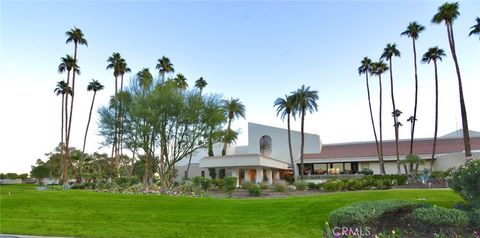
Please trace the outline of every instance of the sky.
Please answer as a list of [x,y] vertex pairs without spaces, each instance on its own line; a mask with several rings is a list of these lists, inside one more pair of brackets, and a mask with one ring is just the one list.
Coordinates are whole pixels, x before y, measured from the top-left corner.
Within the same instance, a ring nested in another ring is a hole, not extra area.
[[[419,91],[416,138],[432,137],[434,128],[434,83],[433,64],[421,64],[419,59],[429,47],[438,46],[448,55],[438,65],[440,86],[439,136],[461,128],[461,120],[457,80],[444,24],[436,25],[429,22],[443,1],[172,1],[17,1],[1,0],[0,6],[0,172],[28,173],[37,159],[45,159],[45,153],[52,151],[60,141],[61,99],[53,93],[56,83],[67,76],[56,72],[61,57],[73,53],[73,45],[65,43],[65,32],[75,26],[83,30],[89,47],[80,46],[78,50],[78,63],[81,68],[81,75],[77,77],[71,145],[81,149],[92,96],[86,89],[88,82],[95,78],[106,87],[97,94],[95,109],[107,103],[114,90],[114,79],[111,71],[106,70],[106,59],[114,52],[119,52],[126,60],[133,73],[127,76],[127,83],[133,74],[147,67],[158,76],[155,67],[157,60],[165,55],[172,61],[176,72],[184,74],[191,86],[201,76],[208,82],[205,93],[220,93],[226,98],[239,98],[246,107],[246,120],[233,121],[233,128],[242,131],[238,145],[247,144],[247,123],[252,122],[286,128],[286,123],[277,118],[273,102],[303,85],[319,92],[318,111],[306,116],[305,127],[307,132],[318,134],[324,144],[374,140],[370,121],[364,75],[360,76],[357,70],[364,55],[377,61],[387,43],[396,43],[401,55],[393,60],[394,89],[397,106],[403,113],[400,119],[404,126],[400,129],[400,139],[408,139],[410,127],[406,119],[413,114],[414,90],[412,39],[400,35],[406,28],[409,22],[416,21],[427,27],[417,41]],[[480,42],[478,36],[468,37],[468,33],[480,11],[480,1],[460,1],[460,14],[454,25],[454,35],[461,73],[470,129],[480,131],[480,115],[478,93],[480,86]],[[382,76],[384,138],[394,140],[389,77],[388,72]],[[94,112],[87,145],[86,152],[109,151],[99,145],[102,140],[97,131],[98,115]],[[378,78],[372,77],[370,82],[375,119],[378,118]],[[299,120],[293,122],[292,129],[300,130]]]

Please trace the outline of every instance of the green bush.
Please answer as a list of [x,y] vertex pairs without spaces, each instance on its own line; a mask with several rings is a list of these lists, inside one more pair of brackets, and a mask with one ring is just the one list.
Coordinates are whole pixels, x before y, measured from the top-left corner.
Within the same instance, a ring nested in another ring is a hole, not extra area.
[[480,204],[480,159],[470,159],[464,164],[456,168],[452,171],[448,180],[448,184],[452,189],[458,193],[468,202],[474,204]]
[[136,176],[131,176],[133,177],[121,177],[115,178],[114,182],[121,188],[126,188],[136,184],[140,183],[140,179]]
[[222,189],[223,189],[224,183],[224,179],[213,179],[213,183],[217,188]]
[[431,175],[432,177],[432,178],[440,180],[444,180],[448,177],[448,173],[445,171],[432,171]]
[[287,183],[284,181],[278,181],[273,184],[273,191],[278,192],[285,192],[287,187]]
[[373,175],[373,171],[371,169],[367,168],[362,168],[362,169],[359,173],[366,175]]
[[248,189],[255,185],[253,182],[247,181],[243,181],[240,186],[242,189]]
[[269,188],[269,183],[267,182],[263,182],[260,184],[260,188],[264,190]]
[[257,196],[257,197],[261,195],[261,189],[258,185],[255,185],[251,186],[249,189],[248,187],[248,192],[250,196]]
[[307,186],[309,190],[313,190],[318,189],[318,184],[312,182],[308,182],[307,185]]
[[83,184],[75,184],[71,186],[70,185],[70,189],[85,189],[85,185]]
[[373,175],[372,177],[375,179],[387,179],[391,181],[395,180],[397,181],[390,184],[392,184],[396,183],[398,185],[402,185],[406,184],[407,180],[407,176],[402,174],[403,175]]
[[435,227],[441,226],[461,228],[468,226],[469,220],[468,215],[464,212],[460,210],[456,209],[452,209],[441,207],[431,207],[429,208],[419,208],[415,209],[412,213],[408,215],[408,218],[412,219],[413,221],[418,222],[427,226],[437,226]]
[[224,178],[224,185],[223,189],[225,193],[229,194],[231,197],[231,194],[235,191],[236,187],[237,179],[236,177],[229,176]]
[[340,189],[339,180],[329,180],[321,184],[321,187],[326,191],[330,192],[339,191]]
[[468,213],[470,218],[470,225],[475,229],[480,229],[480,208],[475,208],[477,209],[474,209]]
[[307,182],[305,181],[296,181],[295,184],[296,190],[303,191],[305,191],[307,188]]
[[289,184],[293,184],[295,179],[294,178],[292,175],[287,175],[283,177],[283,181],[284,180]]
[[205,191],[207,191],[211,189],[213,183],[212,179],[208,178],[206,178],[199,176],[197,176],[193,178],[192,181],[196,187],[198,187]]
[[349,206],[345,207],[339,208],[331,212],[329,216],[329,222],[336,226],[348,226],[369,225],[374,224],[380,216],[388,212],[395,212],[401,210],[409,209],[413,209],[419,204],[413,201],[395,200],[378,200],[376,201],[367,201],[355,203]]

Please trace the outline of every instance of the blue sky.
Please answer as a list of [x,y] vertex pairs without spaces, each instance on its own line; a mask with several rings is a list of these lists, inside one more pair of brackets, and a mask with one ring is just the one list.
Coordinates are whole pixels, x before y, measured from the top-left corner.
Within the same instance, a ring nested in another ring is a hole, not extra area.
[[[366,55],[376,61],[387,43],[397,43],[402,56],[394,59],[394,76],[397,107],[405,113],[400,119],[405,126],[400,131],[401,138],[407,138],[409,129],[406,118],[413,113],[413,57],[411,39],[399,36],[410,21],[417,21],[428,29],[421,35],[417,43],[419,58],[429,47],[438,46],[446,51],[447,57],[439,64],[440,92],[440,135],[461,128],[461,121],[455,72],[449,49],[444,25],[433,25],[429,22],[443,1],[310,1],[306,2],[262,1],[163,2],[159,1],[134,2],[124,1],[33,1],[1,1],[0,6],[0,104],[2,112],[0,123],[2,153],[0,171],[28,172],[37,158],[44,158],[43,154],[52,150],[59,140],[60,98],[52,94],[56,83],[66,77],[56,72],[60,57],[73,53],[73,45],[66,45],[64,32],[75,26],[81,28],[89,43],[89,47],[80,47],[78,56],[82,74],[78,78],[72,137],[72,145],[81,147],[91,96],[85,89],[91,78],[99,80],[107,88],[98,94],[96,106],[104,105],[113,91],[114,84],[112,72],[105,70],[106,60],[114,51],[122,54],[134,73],[148,66],[153,72],[157,59],[164,55],[170,58],[176,70],[186,76],[191,86],[201,75],[208,81],[206,92],[221,93],[226,97],[239,98],[246,106],[248,119],[235,122],[233,126],[246,132],[247,121],[284,127],[285,123],[275,117],[273,101],[305,84],[319,91],[319,111],[307,117],[306,131],[319,134],[324,143],[332,143],[373,139],[369,119],[364,77],[358,75],[357,70],[361,59]],[[469,28],[480,13],[480,1],[461,1],[460,6],[461,15],[453,25],[464,86],[470,129],[480,131],[480,114],[478,106],[480,42],[478,37],[468,37]],[[433,65],[419,64],[420,92],[417,137],[431,137],[433,133]],[[385,138],[394,139],[391,125],[388,73],[383,76]],[[101,138],[96,135],[95,122],[89,135],[88,153],[98,149]],[[376,115],[378,96],[378,81],[372,77],[372,96]],[[246,143],[244,134],[240,137],[239,144]],[[293,129],[300,129],[299,122],[294,122]]]

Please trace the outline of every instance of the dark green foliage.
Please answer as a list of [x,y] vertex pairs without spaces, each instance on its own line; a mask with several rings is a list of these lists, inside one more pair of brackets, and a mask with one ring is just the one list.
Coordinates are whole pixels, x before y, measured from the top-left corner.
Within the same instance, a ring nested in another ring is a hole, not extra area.
[[371,176],[365,176],[364,178],[358,179],[339,180],[337,179],[329,180],[325,182],[320,185],[324,190],[329,192],[340,191],[353,191],[357,190],[378,189],[388,189],[392,186],[398,185],[396,177],[389,178],[388,176],[377,176],[379,177]]
[[211,189],[213,182],[213,180],[209,178],[205,178],[200,176],[197,176],[193,178],[192,181],[195,186],[202,189],[202,190],[207,191]]
[[237,179],[236,177],[229,176],[224,178],[224,186],[223,188],[224,192],[230,195],[235,191],[236,187]]
[[470,220],[470,225],[475,229],[480,229],[480,208],[477,208],[472,210],[468,213]]
[[208,168],[209,174],[209,176],[213,179],[217,178],[216,177],[216,172],[215,168]]
[[213,179],[213,183],[217,188],[222,189],[223,189],[224,185],[224,179]]
[[380,216],[388,212],[394,212],[403,209],[411,209],[415,208],[418,204],[417,202],[400,200],[379,200],[375,201],[369,201],[354,203],[349,206],[340,208],[335,210],[330,213],[329,217],[329,221],[332,225],[339,226],[357,226],[374,224]]
[[361,168],[363,169],[359,172],[362,174],[367,175],[373,175],[373,171],[371,169],[367,168]]
[[296,189],[300,191],[305,191],[307,188],[307,182],[305,181],[296,181],[295,184]]
[[444,227],[442,226],[449,227],[463,228],[468,225],[469,221],[468,215],[463,211],[456,209],[452,209],[441,207],[431,207],[429,208],[418,208],[413,211],[408,217],[408,218],[427,226]]
[[403,174],[399,175],[373,175],[372,177],[375,179],[385,179],[392,180],[390,181],[396,180],[396,184],[398,185],[402,185],[406,184],[407,178],[407,176]]
[[313,190],[318,189],[320,188],[320,184],[315,183],[311,182],[307,183],[307,186],[309,190]]
[[225,169],[220,169],[219,172],[219,178],[222,179],[225,177],[225,171],[226,173]]
[[262,191],[261,192],[261,188],[258,185],[255,185],[251,186],[249,189],[248,187],[248,192],[250,196],[256,196],[256,197],[260,196]]
[[295,180],[293,176],[289,175],[288,175],[284,177],[283,176],[283,180],[284,180],[289,184],[293,184],[293,183]]
[[448,181],[448,185],[455,191],[461,195],[467,202],[480,205],[480,158],[475,160],[469,160],[464,164],[455,169],[450,173],[451,177]]
[[138,177],[134,176],[130,177],[120,177],[115,179],[115,182],[118,186],[122,188],[126,188],[133,185],[140,183],[140,181]]

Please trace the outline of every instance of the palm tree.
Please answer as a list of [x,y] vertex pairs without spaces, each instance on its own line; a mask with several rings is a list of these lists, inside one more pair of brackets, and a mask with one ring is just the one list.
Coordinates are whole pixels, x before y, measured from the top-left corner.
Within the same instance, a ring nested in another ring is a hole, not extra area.
[[119,73],[121,77],[120,90],[121,91],[123,91],[123,89],[124,75],[131,72],[131,69],[128,67],[126,62],[125,59],[122,58],[119,63]]
[[433,148],[431,160],[430,167],[429,171],[432,172],[434,158],[435,158],[436,143],[437,139],[438,121],[438,83],[437,64],[437,60],[438,60],[442,61],[442,57],[446,56],[443,49],[441,49],[437,47],[433,47],[428,49],[428,51],[424,54],[422,59],[422,63],[430,63],[432,60],[434,64],[435,82],[435,127],[434,131]]
[[285,95],[285,98],[277,98],[274,103],[274,107],[276,107],[278,117],[279,115],[282,120],[283,121],[287,116],[288,141],[289,147],[289,152],[290,156],[293,175],[294,179],[297,174],[296,167],[294,161],[291,143],[291,136],[290,119],[292,115],[295,119],[296,114],[295,105],[293,100],[294,100],[293,96],[289,96]]
[[379,140],[380,138],[379,147],[380,154],[379,158],[380,172],[381,174],[385,174],[385,170],[383,158],[383,146],[382,119],[382,89],[381,76],[384,72],[388,70],[388,66],[381,60],[380,61],[373,63],[372,64],[371,74],[377,75],[379,79]]
[[[119,104],[119,109],[118,118],[119,124],[121,128],[120,128],[117,142],[118,142],[117,150],[119,150],[120,157],[123,157],[123,107],[123,103],[120,99]],[[121,92],[123,92],[123,89],[124,75],[131,72],[131,70],[127,65],[126,61],[122,58],[119,63],[119,72],[121,76],[120,91]],[[117,98],[121,99],[121,97]]]
[[145,94],[145,93],[151,86],[153,82],[153,77],[151,73],[149,72],[149,68],[144,68],[136,74],[139,85]]
[[158,59],[158,62],[156,66],[156,69],[158,69],[160,74],[161,74],[162,78],[161,82],[164,83],[166,79],[165,80],[165,75],[168,73],[174,73],[175,71],[173,67],[175,66],[171,63],[169,58],[165,56],[164,56],[160,59]]
[[381,59],[386,59],[389,63],[390,81],[391,85],[390,90],[391,88],[392,112],[394,121],[395,135],[396,154],[397,160],[397,174],[401,174],[400,165],[400,161],[398,148],[399,130],[399,126],[398,119],[397,112],[394,95],[393,71],[392,64],[392,57],[396,56],[400,58],[400,53],[396,47],[395,43],[391,44],[387,44],[382,55],[381,54]]
[[91,119],[92,112],[96,95],[97,91],[103,90],[104,88],[104,86],[96,80],[92,79],[92,81],[88,84],[87,89],[87,91],[92,91],[94,92],[90,109],[88,120],[85,133],[83,145],[82,150],[82,155],[84,154],[85,150],[86,141],[89,128],[89,126]]
[[470,29],[472,29],[469,34],[469,36],[470,36],[474,34],[480,35],[480,17],[477,17],[476,20],[476,24],[471,27]]
[[413,148],[415,125],[416,120],[417,116],[417,110],[418,90],[418,86],[417,65],[416,49],[416,45],[415,43],[418,38],[419,33],[420,33],[425,30],[425,27],[421,25],[414,21],[414,22],[409,23],[406,30],[405,31],[401,33],[401,35],[405,35],[412,39],[413,46],[414,60],[414,66],[415,88],[414,110],[414,113],[412,123],[410,146],[410,154],[414,153],[413,152]]
[[197,87],[200,91],[200,95],[202,95],[202,93],[203,89],[207,86],[207,82],[202,78],[204,77],[200,77],[199,79],[195,81],[195,87]]
[[[64,106],[65,98],[65,94],[71,94],[71,90],[68,86],[66,82],[62,80],[62,81],[57,82],[57,85],[55,89],[54,88],[54,92],[57,96],[61,94],[62,95],[61,114],[61,144],[63,148],[64,140],[64,126],[65,122],[64,120],[64,116],[65,104]],[[63,154],[63,149],[62,152]]]
[[183,90],[187,89],[188,87],[188,83],[185,81],[187,80],[186,78],[183,74],[179,73],[179,75],[178,73],[174,79],[175,84],[178,89]]
[[300,176],[301,180],[304,180],[304,163],[303,159],[304,155],[304,127],[305,115],[307,112],[311,113],[318,110],[318,106],[316,102],[319,98],[318,95],[318,91],[314,90],[310,90],[309,86],[302,85],[301,87],[292,93],[295,110],[298,110],[301,116],[301,136],[300,159],[300,164],[301,162],[300,171]]
[[366,84],[368,100],[370,114],[371,122],[373,130],[376,146],[377,152],[377,156],[379,157],[380,156],[379,149],[379,145],[375,126],[372,109],[371,102],[370,92],[368,75],[371,70],[371,66],[372,62],[368,57],[364,57],[362,61],[361,60],[361,65],[358,69],[358,71],[360,76],[363,72],[366,76]]
[[113,73],[115,82],[115,86],[114,105],[113,103],[115,114],[115,118],[116,122],[115,125],[113,142],[112,151],[112,156],[116,159],[114,159],[116,174],[119,175],[118,166],[119,168],[119,150],[118,145],[119,141],[118,116],[118,76],[121,75],[122,67],[125,65],[121,56],[119,52],[114,52],[107,60],[108,64],[106,69],[113,69]]
[[245,119],[245,107],[238,98],[236,99],[230,98],[232,99],[222,100],[222,106],[226,113],[227,113],[228,121],[227,128],[225,133],[224,144],[222,151],[222,156],[226,156],[227,145],[229,141],[227,140],[229,139],[227,135],[232,134],[230,133],[231,129],[231,123],[234,118],[240,118],[240,117]]
[[458,6],[459,8],[458,2],[455,3],[446,3],[438,8],[438,13],[434,15],[432,19],[432,23],[438,24],[444,21],[447,28],[447,34],[452,57],[454,61],[457,75],[459,88],[460,104],[462,119],[463,132],[465,152],[466,157],[472,157],[471,149],[469,132],[467,114],[466,107],[464,99],[463,90],[460,71],[456,53],[454,37],[453,30],[453,22],[459,15]]

